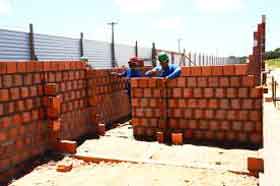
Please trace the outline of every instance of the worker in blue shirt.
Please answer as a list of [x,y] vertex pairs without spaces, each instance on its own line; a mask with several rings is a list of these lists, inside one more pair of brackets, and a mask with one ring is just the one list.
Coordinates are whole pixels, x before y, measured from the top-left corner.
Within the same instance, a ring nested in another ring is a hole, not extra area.
[[136,57],[132,57],[128,62],[129,68],[124,71],[125,72],[120,73],[112,72],[111,75],[113,75],[121,77],[127,78],[128,81],[126,82],[126,87],[127,93],[129,97],[129,101],[131,97],[131,87],[129,79],[130,80],[132,78],[141,77],[143,76],[141,71],[138,68],[138,58]]
[[169,64],[169,58],[167,54],[165,52],[161,52],[158,56],[158,59],[160,63],[160,65],[145,73],[146,76],[156,76],[164,78],[165,80],[174,79],[180,76],[181,72],[181,68],[178,65],[174,64]]

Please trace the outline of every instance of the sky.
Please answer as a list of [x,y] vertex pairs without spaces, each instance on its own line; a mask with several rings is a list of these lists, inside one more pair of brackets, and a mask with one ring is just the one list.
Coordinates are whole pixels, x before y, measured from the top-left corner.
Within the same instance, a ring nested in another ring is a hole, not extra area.
[[0,29],[6,29],[24,31],[28,31],[29,22],[34,24],[34,32],[44,34],[66,36],[75,38],[79,38],[80,32],[84,32],[84,38],[111,42],[111,32],[110,27],[107,23],[113,21],[118,22],[115,28],[115,38],[117,43],[133,45],[137,39],[139,46],[146,47],[151,47],[154,41],[157,48],[175,51],[178,51],[178,39],[181,38],[181,48],[185,48],[189,52],[202,52],[211,55],[227,56],[231,55],[240,56],[247,56],[252,52],[253,40],[253,33],[256,29],[257,25],[261,20],[261,15],[266,13],[267,19],[267,50],[271,50],[280,46],[280,0],[78,0],[0,0]]

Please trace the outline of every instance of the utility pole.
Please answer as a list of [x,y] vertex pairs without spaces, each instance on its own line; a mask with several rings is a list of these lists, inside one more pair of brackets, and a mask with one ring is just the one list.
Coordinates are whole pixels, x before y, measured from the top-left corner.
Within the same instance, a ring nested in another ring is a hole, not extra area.
[[117,67],[117,64],[115,54],[115,48],[114,33],[114,26],[119,23],[116,22],[111,22],[107,24],[111,26],[112,37],[111,35],[112,39],[111,44],[111,59],[112,67]]
[[177,42],[178,40],[178,52],[181,53],[181,42],[183,39],[182,38],[178,38]]

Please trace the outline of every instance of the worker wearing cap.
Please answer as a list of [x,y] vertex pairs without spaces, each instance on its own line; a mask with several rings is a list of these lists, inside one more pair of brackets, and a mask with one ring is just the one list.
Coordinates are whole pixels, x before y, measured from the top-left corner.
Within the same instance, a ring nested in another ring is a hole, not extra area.
[[[136,57],[132,57],[128,62],[129,68],[124,71],[125,72],[120,73],[112,72],[111,74],[116,76],[123,77],[127,78],[128,80],[132,78],[138,77],[142,77],[143,76],[141,71],[138,68],[138,58]],[[131,88],[129,80],[126,84],[126,87],[129,98],[130,100],[131,94]]]
[[169,59],[168,55],[164,52],[162,52],[158,55],[158,59],[160,63],[160,65],[145,73],[146,76],[156,76],[165,78],[165,80],[172,79],[174,79],[180,76],[181,70],[181,69],[178,65],[174,64],[169,64]]

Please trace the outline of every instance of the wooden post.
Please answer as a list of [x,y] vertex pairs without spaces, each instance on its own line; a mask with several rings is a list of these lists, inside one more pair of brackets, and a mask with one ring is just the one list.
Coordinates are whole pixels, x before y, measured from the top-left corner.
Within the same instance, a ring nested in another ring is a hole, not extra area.
[[34,39],[33,24],[29,24],[29,42],[30,56],[30,60],[38,60],[37,56],[35,54]]
[[136,39],[135,46],[135,56],[138,57],[138,43]]
[[84,56],[84,54],[83,41],[84,35],[82,31],[80,34],[80,57]]
[[154,68],[157,64],[156,54],[157,56],[156,51],[155,43],[152,43],[152,65]]

